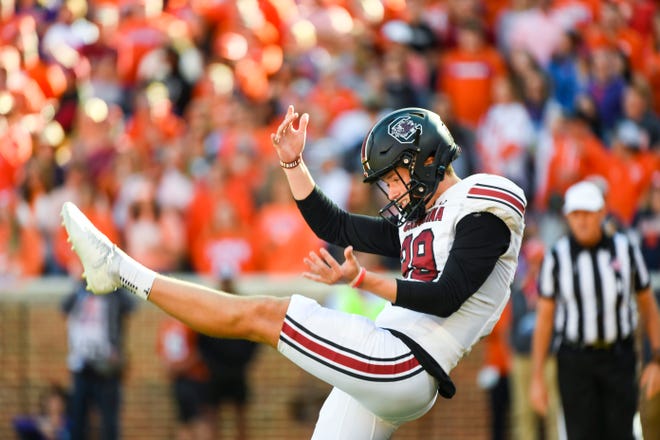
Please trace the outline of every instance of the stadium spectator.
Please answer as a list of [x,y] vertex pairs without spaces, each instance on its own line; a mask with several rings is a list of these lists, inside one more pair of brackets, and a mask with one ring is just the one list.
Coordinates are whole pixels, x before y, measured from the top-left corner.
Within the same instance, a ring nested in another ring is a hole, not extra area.
[[[131,1],[120,3],[119,8],[120,18],[113,43],[118,56],[117,63],[117,71],[121,82],[124,88],[132,88],[139,84],[141,79],[140,74],[141,64],[150,52],[166,46],[170,43],[170,39],[176,36],[182,40],[187,40],[190,36],[190,31],[186,23],[169,13],[162,10],[162,2],[144,1]],[[176,29],[176,34],[172,34],[170,29]]]
[[505,76],[496,79],[492,85],[493,104],[489,107],[477,131],[477,149],[481,164],[480,168],[483,172],[501,175],[510,179],[519,186],[529,195],[532,191],[531,176],[529,172],[531,155],[531,149],[535,141],[535,133],[532,121],[525,107],[515,93],[509,77]]
[[511,0],[501,9],[495,20],[495,34],[497,49],[503,57],[508,59],[511,51],[512,31],[516,26],[516,20],[524,19],[532,3],[532,0]]
[[227,268],[236,273],[249,273],[257,271],[257,244],[259,237],[255,235],[252,229],[239,220],[234,206],[229,201],[219,200],[215,205],[210,217],[205,220],[203,228],[197,231],[194,245],[191,250],[191,264],[196,273],[206,276],[213,276],[219,273],[222,268]]
[[648,80],[652,96],[652,107],[656,114],[660,114],[660,8],[653,13],[652,26],[652,32],[647,38],[644,49],[644,57],[643,75]]
[[606,195],[610,212],[623,227],[630,227],[633,218],[650,186],[651,176],[657,168],[657,160],[653,154],[648,151],[648,141],[639,127],[631,121],[623,121],[616,126],[610,151],[601,151],[593,155],[588,159],[591,165],[592,171],[587,174],[597,174],[605,178],[609,188]]
[[48,58],[56,61],[67,68],[73,67],[79,60],[80,53],[84,47],[95,44],[99,35],[98,27],[86,19],[87,9],[87,2],[65,1],[58,10],[56,19],[47,29],[40,40],[41,52]]
[[126,147],[137,150],[146,162],[152,160],[159,149],[168,147],[178,137],[182,135],[185,129],[183,120],[175,113],[168,89],[163,83],[153,82],[136,92],[132,114],[126,119],[125,132],[126,137],[122,140],[127,143]]
[[584,29],[584,41],[591,52],[595,52],[600,48],[607,47],[620,50],[633,70],[638,71],[642,70],[643,61],[642,57],[643,51],[643,39],[640,33],[636,30],[629,27],[627,19],[623,14],[623,9],[626,2],[606,1],[601,3],[599,10],[599,14],[595,21]]
[[129,217],[123,229],[124,241],[127,249],[131,249],[138,260],[147,262],[165,272],[177,272],[182,266],[185,254],[185,231],[184,222],[178,210],[172,207],[162,207],[156,202],[153,186],[150,182],[145,184],[144,192],[138,193],[129,207]]
[[63,387],[57,383],[53,383],[43,390],[39,398],[39,409],[37,414],[33,416],[20,416],[13,418],[12,423],[19,440],[69,440],[71,431],[71,422],[68,411],[70,397],[68,391]]
[[624,73],[620,60],[620,54],[614,49],[606,46],[594,49],[590,54],[589,68],[584,93],[587,98],[593,102],[592,116],[596,121],[596,133],[606,144],[611,136],[611,129],[623,115],[623,96],[626,84]]
[[105,44],[99,43],[85,48],[84,53],[89,60],[90,68],[89,76],[86,93],[88,98],[97,98],[104,102],[109,106],[116,106],[125,111],[129,108],[129,99],[123,89],[116,70],[117,54],[115,50]]
[[554,51],[546,69],[550,80],[551,95],[560,105],[565,114],[572,114],[575,110],[576,98],[584,86],[584,73],[583,61],[579,54],[580,34],[574,31],[566,31],[562,35]]
[[536,319],[536,306],[539,295],[537,281],[546,246],[538,235],[538,227],[533,220],[528,220],[517,271],[512,290],[511,303],[512,310],[511,339],[512,358],[511,363],[511,437],[516,440],[533,440],[540,439],[555,440],[559,439],[560,412],[559,398],[556,380],[556,362],[553,352],[549,357],[544,368],[544,377],[548,387],[548,411],[544,418],[539,418],[530,404],[529,387],[531,379],[531,348]]
[[197,232],[204,230],[205,225],[213,216],[216,206],[223,202],[231,203],[239,220],[240,224],[251,227],[255,220],[256,206],[255,195],[245,183],[231,175],[228,170],[228,165],[223,161],[214,161],[200,177],[196,183],[192,198],[186,216],[186,236],[189,250],[196,249],[198,237]]
[[475,173],[480,166],[480,159],[477,153],[476,138],[475,130],[466,125],[459,122],[456,118],[451,100],[448,96],[442,93],[435,93],[431,100],[430,109],[439,115],[454,137],[457,144],[461,145],[462,152],[460,157],[452,164],[459,175],[469,175]]
[[487,43],[485,39],[485,30],[482,24],[477,21],[473,20],[461,23],[457,35],[457,47],[442,54],[438,70],[439,82],[436,89],[446,94],[451,100],[457,120],[475,129],[480,119],[486,112],[491,102],[492,85],[495,79],[505,73],[505,67],[503,59],[496,49]]
[[119,156],[121,137],[124,121],[124,113],[118,105],[109,104],[99,98],[84,99],[76,109],[74,133],[69,137],[72,160],[84,164],[90,183],[98,187],[101,192],[105,192],[110,197],[116,196],[116,186],[120,181],[113,181],[113,167]]
[[254,195],[263,185],[265,177],[265,162],[272,157],[272,151],[266,150],[268,140],[268,106],[263,104],[253,104],[241,99],[233,99],[225,104],[226,109],[217,109],[226,113],[222,128],[213,138],[209,138],[207,146],[213,149],[215,156],[215,160],[223,162],[232,179],[239,181]]
[[660,154],[660,119],[650,106],[651,102],[651,95],[647,83],[635,82],[626,87],[624,94],[623,107],[623,117],[620,123],[627,121],[634,123],[641,131],[644,150],[650,150]]
[[[233,407],[235,424],[235,440],[244,440],[248,439],[247,411],[251,392],[251,388],[248,376],[250,366],[257,352],[258,347],[256,343],[241,339],[232,339],[216,338],[205,335],[199,335],[198,345],[201,355],[210,374],[210,378],[206,385],[205,399],[210,411],[210,422],[211,432],[217,433],[223,422],[220,418],[220,409],[222,405],[229,404]],[[220,268],[219,279],[219,288],[231,294],[236,294],[235,281],[236,272],[227,267]]]
[[260,207],[255,220],[254,233],[260,240],[257,250],[259,270],[272,274],[283,274],[302,273],[307,269],[304,260],[312,250],[319,248],[323,244],[312,231],[301,216],[294,200],[291,195],[284,175],[278,170],[272,170],[266,189],[265,203]]
[[23,278],[35,277],[41,274],[45,264],[46,249],[44,241],[36,225],[31,219],[27,206],[20,202],[10,191],[1,191],[0,196],[0,278],[9,281],[19,280]]
[[539,65],[543,68],[547,66],[555,49],[559,44],[562,35],[567,27],[572,27],[573,23],[567,20],[568,16],[564,9],[555,5],[555,0],[535,0],[532,7],[521,15],[519,19],[514,21],[509,31],[510,40],[508,44],[511,50],[522,49],[530,53]]
[[524,82],[527,77],[535,72],[542,70],[539,64],[532,56],[529,52],[523,49],[512,49],[505,60],[506,62],[507,72],[511,79],[515,91],[518,96],[522,96],[524,92]]
[[178,424],[175,440],[208,440],[214,438],[211,431],[210,420],[205,405],[205,395],[208,387],[209,373],[199,351],[198,344],[198,334],[180,321],[171,317],[167,317],[161,321],[158,331],[157,351],[166,370],[171,387],[171,392],[176,408]]
[[598,153],[603,154],[605,147],[590,129],[588,123],[580,116],[575,115],[561,117],[552,131],[550,139],[538,149],[536,161],[538,178],[536,207],[544,212],[554,209],[561,205],[563,194],[569,186],[587,176],[589,172],[586,168],[587,162],[584,158],[590,154]]
[[503,440],[510,437],[510,415],[511,404],[510,383],[511,359],[510,335],[511,317],[511,307],[508,303],[500,318],[489,335],[483,339],[484,355],[483,365],[477,376],[477,383],[488,395],[488,404],[490,432],[489,438],[493,440]]
[[[443,47],[453,49],[460,45],[461,34],[461,29],[465,23],[475,23],[483,32],[483,38],[489,45],[493,43],[494,38],[492,21],[488,21],[491,17],[484,14],[489,8],[478,0],[451,0],[444,3],[444,8],[446,8],[442,29],[440,34]],[[496,0],[491,3],[500,3]]]
[[[382,77],[384,94],[382,98],[384,106],[388,108],[400,108],[420,106],[426,105],[424,97],[428,95],[430,73],[427,66],[418,64],[412,55],[412,51],[408,46],[412,41],[412,31],[406,23],[398,23],[402,26],[406,26],[409,36],[402,39],[401,43],[395,41],[388,41],[389,45],[381,57],[377,70]],[[390,22],[385,24],[384,28],[396,23]],[[396,36],[390,36],[391,39],[396,39]]]
[[157,204],[164,209],[171,209],[177,212],[181,215],[185,213],[192,199],[194,188],[193,178],[189,175],[187,167],[190,156],[187,151],[183,138],[178,138],[175,143],[162,152],[160,160],[162,165],[162,170],[157,177],[155,196]]
[[100,422],[97,433],[99,440],[116,440],[121,438],[120,413],[122,394],[122,378],[126,368],[125,337],[126,318],[135,309],[135,302],[125,290],[117,291],[118,295],[97,296],[85,289],[85,281],[81,280],[70,294],[65,297],[62,303],[62,310],[67,316],[67,323],[69,347],[67,362],[72,378],[71,413],[71,440],[84,440],[91,436],[91,410],[98,411]]
[[329,138],[324,138],[310,142],[309,148],[307,152],[307,159],[310,165],[310,171],[321,189],[332,198],[337,201],[338,206],[345,208],[347,204],[351,185],[351,176],[342,166],[342,156],[333,139]]
[[[549,80],[543,72],[539,70],[531,70],[523,79],[523,86],[521,98],[529,116],[534,128],[535,139],[534,144],[538,144],[538,139],[543,133],[548,131],[562,112],[561,106],[551,97]],[[533,159],[533,152],[530,151],[529,159]]]

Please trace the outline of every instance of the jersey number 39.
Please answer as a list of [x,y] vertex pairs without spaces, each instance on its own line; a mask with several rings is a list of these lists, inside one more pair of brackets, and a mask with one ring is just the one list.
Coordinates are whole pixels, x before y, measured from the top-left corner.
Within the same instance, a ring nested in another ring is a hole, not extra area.
[[434,237],[432,229],[425,229],[414,236],[411,234],[406,237],[402,244],[401,266],[404,279],[413,279],[423,281],[431,281],[437,278],[438,272],[435,259],[433,252],[433,243]]

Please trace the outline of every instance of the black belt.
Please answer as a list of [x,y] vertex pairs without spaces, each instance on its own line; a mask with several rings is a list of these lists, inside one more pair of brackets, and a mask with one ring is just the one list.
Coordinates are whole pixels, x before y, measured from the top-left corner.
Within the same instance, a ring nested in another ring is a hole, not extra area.
[[632,336],[614,341],[597,341],[590,343],[581,343],[563,340],[560,347],[576,351],[598,352],[607,351],[613,351],[625,349],[632,349],[634,345],[634,338]]

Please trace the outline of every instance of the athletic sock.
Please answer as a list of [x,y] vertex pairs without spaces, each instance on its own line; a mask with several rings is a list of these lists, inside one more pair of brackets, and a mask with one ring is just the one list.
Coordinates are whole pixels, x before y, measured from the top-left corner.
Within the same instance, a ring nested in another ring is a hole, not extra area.
[[120,280],[123,287],[144,300],[147,300],[156,277],[157,273],[147,268],[130,257],[124,252],[117,248],[117,251],[120,258],[118,271]]

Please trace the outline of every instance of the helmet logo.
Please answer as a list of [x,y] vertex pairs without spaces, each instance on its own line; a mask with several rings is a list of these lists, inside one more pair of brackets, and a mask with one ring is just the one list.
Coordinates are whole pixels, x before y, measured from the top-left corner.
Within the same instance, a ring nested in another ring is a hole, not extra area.
[[419,123],[415,123],[409,115],[396,118],[388,127],[388,134],[401,143],[410,143],[414,142],[417,133],[422,134],[422,125]]

